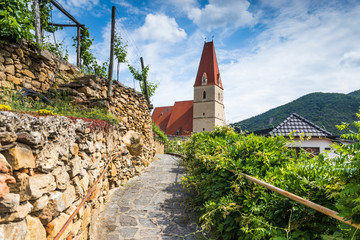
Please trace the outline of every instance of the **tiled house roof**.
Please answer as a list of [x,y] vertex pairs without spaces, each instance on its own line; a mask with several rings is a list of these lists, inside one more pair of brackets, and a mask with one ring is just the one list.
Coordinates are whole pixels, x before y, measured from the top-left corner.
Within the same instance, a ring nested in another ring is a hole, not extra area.
[[303,133],[307,136],[316,137],[329,137],[333,136],[333,134],[323,129],[306,119],[295,113],[293,113],[285,120],[276,127],[271,131],[270,130],[269,135],[280,136],[280,135],[284,136],[288,136],[292,131],[292,136],[300,136],[301,133]]
[[175,102],[166,130],[166,135],[174,135],[182,136],[191,135],[191,134],[193,130],[193,101],[191,100],[189,101],[181,101]]
[[166,128],[168,124],[173,108],[173,106],[167,106],[163,107],[156,107],[153,112],[152,115],[152,119],[155,124],[164,132],[166,132]]
[[175,102],[174,106],[160,107],[156,107],[152,115],[152,119],[155,124],[159,126],[160,129],[168,135],[174,135],[182,136],[191,135],[193,128],[193,101],[191,100],[189,101],[181,101]]

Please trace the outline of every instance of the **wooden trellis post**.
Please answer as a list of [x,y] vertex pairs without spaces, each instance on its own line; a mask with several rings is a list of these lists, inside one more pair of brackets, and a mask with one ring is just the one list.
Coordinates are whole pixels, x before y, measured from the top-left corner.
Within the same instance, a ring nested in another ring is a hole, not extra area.
[[33,0],[34,10],[35,28],[36,41],[38,44],[42,44],[41,24],[40,19],[40,12],[39,8],[40,8],[39,4],[39,0]]
[[114,5],[112,8],[112,15],[111,30],[111,34],[110,53],[110,61],[109,66],[108,85],[108,91],[107,96],[110,100],[111,97],[112,91],[112,82],[113,70],[114,52],[114,44],[115,26],[115,15],[116,9]]

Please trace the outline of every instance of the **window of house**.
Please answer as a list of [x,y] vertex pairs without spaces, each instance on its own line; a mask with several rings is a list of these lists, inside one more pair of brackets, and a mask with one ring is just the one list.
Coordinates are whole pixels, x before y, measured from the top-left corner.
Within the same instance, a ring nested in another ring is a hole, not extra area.
[[203,128],[203,131],[205,131],[205,128]]
[[291,147],[291,148],[296,150],[297,155],[299,155],[300,149],[302,149],[309,153],[310,153],[310,158],[315,156],[319,155],[320,151],[320,148],[316,147],[302,147],[304,148],[296,147]]
[[205,113],[203,113],[203,116],[205,116]]
[[206,99],[206,91],[203,91],[203,99]]

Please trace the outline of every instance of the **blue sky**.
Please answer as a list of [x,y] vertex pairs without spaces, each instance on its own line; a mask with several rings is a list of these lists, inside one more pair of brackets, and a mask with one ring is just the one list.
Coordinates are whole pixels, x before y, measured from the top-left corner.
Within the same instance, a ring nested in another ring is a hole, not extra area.
[[[152,101],[155,106],[173,105],[174,101],[189,100],[193,99],[193,87],[204,41],[214,41],[219,66],[224,88],[224,99],[227,122],[232,123],[260,114],[268,110],[296,99],[311,92],[332,92],[347,93],[360,88],[360,0],[210,0],[206,1],[188,0],[163,0],[141,1],[117,0],[106,1],[96,0],[58,0],[78,21],[89,27],[91,36],[95,39],[92,50],[99,62],[106,61],[109,56],[111,6],[116,6],[116,24],[117,30],[128,44],[128,61],[136,67],[140,68],[139,57],[143,57],[146,65],[150,65],[149,81],[158,82],[159,86]],[[56,32],[57,41],[62,41],[69,50],[70,62],[75,63],[75,49],[72,45],[71,37],[76,35],[75,29],[68,29]],[[134,83],[125,65],[121,67],[119,81],[128,86],[134,87]],[[54,10],[53,17],[55,23],[68,23],[67,19]],[[139,90],[137,82],[135,86]]]

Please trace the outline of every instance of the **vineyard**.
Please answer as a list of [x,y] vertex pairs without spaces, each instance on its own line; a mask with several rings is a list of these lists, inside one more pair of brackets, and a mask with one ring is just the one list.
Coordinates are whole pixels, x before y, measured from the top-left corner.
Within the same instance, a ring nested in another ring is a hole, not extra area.
[[[203,132],[194,134],[186,144],[186,160],[184,161],[189,174],[183,179],[183,184],[188,190],[196,193],[192,203],[195,209],[201,214],[200,221],[203,228],[210,230],[215,238],[226,239],[358,239],[360,235],[358,229],[348,225],[279,195],[247,180],[238,173],[244,173],[271,184],[328,208],[339,212],[341,216],[357,224],[360,220],[359,189],[359,167],[360,147],[358,142],[348,145],[333,145],[338,157],[331,159],[324,154],[312,157],[305,151],[298,153],[289,147],[289,140],[282,137],[267,137],[252,135],[237,134],[232,128],[223,127],[211,132]],[[360,133],[343,134],[343,138],[359,140]],[[345,132],[349,125],[342,125],[338,127]],[[360,124],[355,121],[354,125],[359,129]]]

